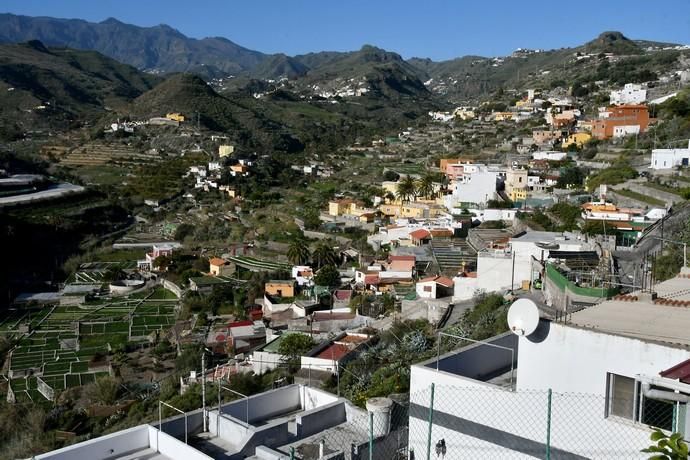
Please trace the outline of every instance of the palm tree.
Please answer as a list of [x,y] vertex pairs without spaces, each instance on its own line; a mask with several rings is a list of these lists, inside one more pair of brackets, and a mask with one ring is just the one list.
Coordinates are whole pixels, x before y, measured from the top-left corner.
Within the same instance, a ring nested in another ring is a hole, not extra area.
[[417,187],[417,191],[420,196],[431,199],[435,198],[434,176],[430,173],[426,173],[419,182]]
[[414,179],[410,176],[406,176],[398,182],[397,187],[397,196],[400,200],[402,204],[402,202],[408,201],[416,195],[416,187]]
[[326,265],[330,265],[337,266],[339,261],[336,253],[330,245],[325,242],[321,242],[312,253],[315,265],[320,268]]
[[309,262],[311,258],[311,253],[308,245],[305,240],[299,238],[295,239],[291,242],[287,252],[287,257],[290,262],[295,265],[303,265]]

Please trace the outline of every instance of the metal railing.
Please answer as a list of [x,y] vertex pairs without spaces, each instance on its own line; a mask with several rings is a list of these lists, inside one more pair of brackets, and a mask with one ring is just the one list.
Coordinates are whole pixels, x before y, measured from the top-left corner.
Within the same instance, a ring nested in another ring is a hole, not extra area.
[[183,411],[163,401],[159,400],[159,421],[158,430],[164,433],[162,425],[162,406],[164,405],[180,413],[184,416],[185,424],[185,444],[189,443],[188,442],[188,423],[187,414]]
[[218,384],[218,403],[217,426],[217,431],[216,435],[220,437],[220,420],[222,412],[221,397],[221,390],[225,390],[230,392],[241,397],[245,398],[246,420],[246,429],[249,430],[249,397],[239,392],[227,387],[221,385],[219,379]]
[[[510,385],[511,391],[514,387],[515,355],[515,349],[512,348],[494,344],[486,341],[476,340],[443,332],[438,332],[436,366],[436,370],[439,371],[439,365],[441,353],[441,337],[445,336],[467,341],[472,343],[484,345],[495,348],[510,351],[511,355],[510,366]],[[456,353],[457,354],[462,353],[462,349]]]

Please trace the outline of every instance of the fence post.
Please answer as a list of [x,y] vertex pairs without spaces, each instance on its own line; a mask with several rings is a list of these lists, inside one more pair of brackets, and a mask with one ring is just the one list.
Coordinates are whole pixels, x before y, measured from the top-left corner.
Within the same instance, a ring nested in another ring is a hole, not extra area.
[[427,457],[426,455],[427,460],[431,460],[431,447],[432,437],[433,417],[433,413],[435,390],[435,384],[431,383],[430,402],[428,420],[428,426],[427,449]]
[[369,460],[373,460],[373,412],[369,412]]
[[552,400],[552,389],[549,388],[547,395],[547,416],[546,439],[546,460],[551,460],[551,422]]

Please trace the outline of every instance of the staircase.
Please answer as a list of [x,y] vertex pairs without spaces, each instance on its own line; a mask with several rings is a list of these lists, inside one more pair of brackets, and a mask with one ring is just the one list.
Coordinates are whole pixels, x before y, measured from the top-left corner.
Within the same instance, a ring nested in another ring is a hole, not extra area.
[[468,265],[476,263],[476,253],[465,240],[432,240],[431,246],[432,252],[442,274],[452,277],[462,270],[463,263]]

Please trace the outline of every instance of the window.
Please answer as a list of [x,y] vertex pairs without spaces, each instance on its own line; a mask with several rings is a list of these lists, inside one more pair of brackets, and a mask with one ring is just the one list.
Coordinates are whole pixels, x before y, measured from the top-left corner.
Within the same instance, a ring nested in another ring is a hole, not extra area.
[[[658,399],[649,398],[644,396],[641,383],[632,378],[610,373],[608,373],[607,380],[606,415],[619,417],[649,426],[671,431],[674,429],[674,409],[678,413],[685,413],[684,404]],[[664,391],[670,390],[653,386],[652,389],[658,389]]]
[[607,401],[609,410],[607,415],[613,415],[632,420],[635,420],[635,389],[636,384],[635,379],[614,374],[608,374],[609,385]]
[[432,287],[430,286],[424,286],[424,292],[432,292]]

